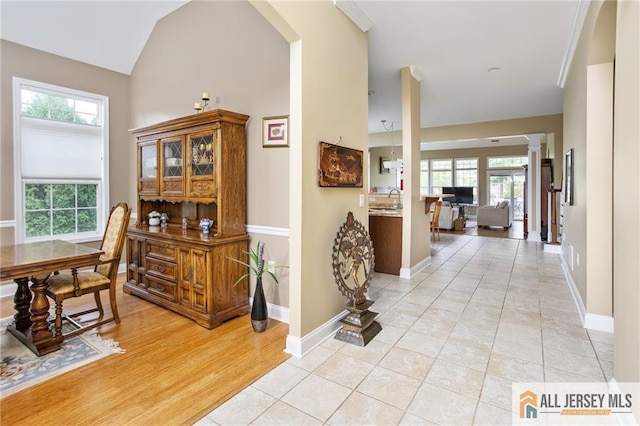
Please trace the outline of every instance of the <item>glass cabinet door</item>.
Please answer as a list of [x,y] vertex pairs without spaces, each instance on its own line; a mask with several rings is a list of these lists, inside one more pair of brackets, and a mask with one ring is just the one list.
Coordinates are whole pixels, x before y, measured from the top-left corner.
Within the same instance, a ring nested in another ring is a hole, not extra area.
[[212,132],[207,134],[193,135],[189,136],[192,158],[190,176],[210,176],[213,174],[214,154],[214,140]]
[[141,178],[157,178],[157,157],[156,146],[155,141],[154,143],[141,146]]
[[182,177],[182,139],[170,140],[163,141],[162,147],[162,151],[164,158],[164,177]]
[[216,196],[216,182],[215,171],[217,143],[216,137],[219,132],[216,130],[196,133],[188,135],[186,146],[191,150],[190,167],[187,172],[187,192],[190,197],[204,199],[210,199]]
[[157,144],[156,140],[151,142],[143,142],[138,144],[138,148],[139,152],[138,156],[139,162],[138,173],[139,171],[138,190],[141,195],[158,195],[158,157]]
[[183,147],[184,137],[172,137],[170,138],[162,139],[159,148],[159,152],[162,157],[161,172],[161,195],[169,197],[176,197],[184,195],[183,160]]

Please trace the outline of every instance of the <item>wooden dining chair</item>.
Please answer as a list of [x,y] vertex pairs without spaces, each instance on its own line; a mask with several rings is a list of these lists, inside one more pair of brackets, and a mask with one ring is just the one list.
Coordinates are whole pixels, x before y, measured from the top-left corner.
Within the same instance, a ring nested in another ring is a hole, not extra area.
[[[111,321],[120,322],[116,302],[116,282],[119,264],[126,236],[126,232],[131,214],[131,210],[126,203],[118,203],[111,209],[105,233],[100,248],[104,253],[100,258],[100,262],[91,270],[78,271],[74,268],[67,272],[53,274],[47,281],[49,285],[46,293],[55,303],[55,318],[54,322],[55,336],[62,335],[62,323],[64,319],[71,323],[76,329],[63,334],[65,338],[76,335]],[[96,307],[81,312],[71,313],[63,316],[62,302],[66,299],[80,296],[93,293]],[[112,316],[105,319],[100,294],[101,290],[109,290],[109,296]],[[98,319],[84,321],[79,317],[94,312],[99,312]]]
[[432,203],[433,209],[431,212],[431,220],[430,227],[431,237],[432,241],[436,242],[436,232],[437,234],[437,240],[441,240],[440,239],[439,218],[441,210],[442,205],[442,201],[439,200]]

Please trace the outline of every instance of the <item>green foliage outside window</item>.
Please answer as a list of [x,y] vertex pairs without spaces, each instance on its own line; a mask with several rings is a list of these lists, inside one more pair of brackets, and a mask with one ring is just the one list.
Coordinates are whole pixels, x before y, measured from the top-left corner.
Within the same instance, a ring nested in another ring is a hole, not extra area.
[[97,184],[25,184],[25,233],[27,238],[40,237],[55,235],[73,234],[80,232],[97,232]]
[[[69,122],[83,124],[96,124],[97,120],[95,104],[86,102],[82,102],[72,99],[48,94],[36,93],[29,91],[22,91],[31,94],[29,103],[23,103],[22,107],[21,114],[25,116],[44,118],[52,120]],[[90,111],[85,113],[78,111],[78,108],[83,106]]]

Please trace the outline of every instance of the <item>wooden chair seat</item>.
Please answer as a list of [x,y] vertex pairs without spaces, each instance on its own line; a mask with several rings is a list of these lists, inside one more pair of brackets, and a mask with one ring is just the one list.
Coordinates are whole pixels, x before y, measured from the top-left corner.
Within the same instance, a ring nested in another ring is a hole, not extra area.
[[[116,283],[118,268],[125,240],[131,212],[126,203],[119,203],[112,208],[100,249],[104,252],[93,271],[78,271],[74,269],[68,272],[54,274],[47,280],[48,286],[46,295],[55,301],[55,312],[54,327],[55,337],[62,335],[62,323],[64,318],[74,325],[76,329],[64,334],[65,338],[76,335],[111,321],[120,322],[116,302]],[[94,296],[96,307],[82,312],[76,312],[63,316],[62,304],[65,299],[82,296],[91,292]],[[112,316],[105,319],[100,294],[101,290],[109,290],[109,296]],[[85,321],[81,317],[92,312],[99,312],[98,318]]]
[[110,278],[103,275],[97,272],[91,271],[79,271],[75,279],[73,274],[65,274],[55,275],[48,280],[49,287],[47,293],[50,297],[54,299],[59,296],[63,295],[68,297],[78,297],[87,292],[92,292],[96,290],[96,287],[103,287],[103,289],[108,289],[111,281]]

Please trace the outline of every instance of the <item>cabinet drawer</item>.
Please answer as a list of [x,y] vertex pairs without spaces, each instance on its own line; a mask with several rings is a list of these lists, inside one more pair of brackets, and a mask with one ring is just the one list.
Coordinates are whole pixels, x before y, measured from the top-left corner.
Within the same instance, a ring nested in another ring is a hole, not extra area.
[[147,291],[152,294],[159,296],[170,301],[176,301],[176,287],[175,283],[172,283],[155,277],[147,274]]
[[146,268],[147,274],[153,275],[166,280],[176,282],[176,272],[177,268],[175,263],[172,263],[153,258],[147,257],[146,262]]
[[153,241],[146,241],[147,258],[150,257],[170,262],[176,262],[176,249],[174,245]]

